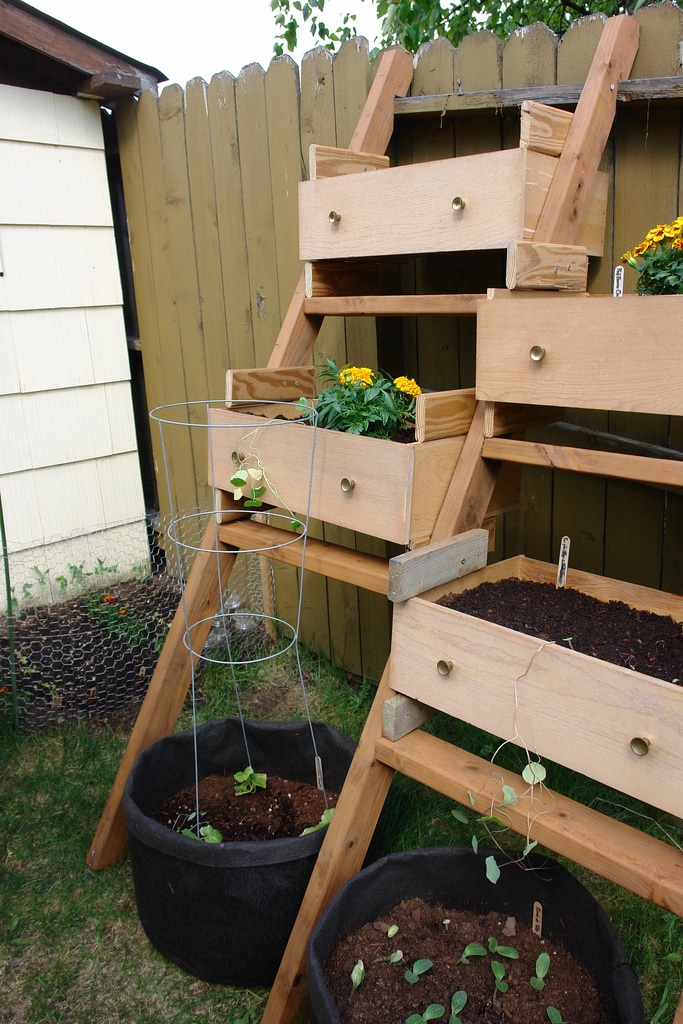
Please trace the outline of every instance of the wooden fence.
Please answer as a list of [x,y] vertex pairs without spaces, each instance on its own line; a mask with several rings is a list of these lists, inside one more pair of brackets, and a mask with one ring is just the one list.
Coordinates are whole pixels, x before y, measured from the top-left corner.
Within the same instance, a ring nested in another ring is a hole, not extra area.
[[[288,57],[274,61],[265,72],[257,65],[246,66],[236,79],[224,71],[207,83],[199,79],[119,104],[116,111],[148,406],[223,397],[225,369],[266,365],[299,274],[297,183],[306,176],[309,143],[348,146],[374,73],[365,40],[346,43],[335,57],[321,48],[305,55],[300,70]],[[560,40],[542,24],[521,30],[503,44],[487,31],[471,35],[456,49],[443,39],[424,46],[418,54],[410,99],[396,103],[396,126],[390,149],[391,163],[412,163],[517,146],[519,134],[519,103],[526,97],[572,106],[589,68],[603,26],[601,17],[577,21]],[[519,508],[498,522],[494,560],[518,553],[553,561],[564,533],[572,537],[571,562],[579,568],[683,594],[683,498],[652,488],[526,469]],[[630,79],[647,80],[620,94],[617,119],[601,165],[610,178],[605,255],[591,260],[589,287],[592,292],[611,292],[614,265],[655,223],[673,220],[683,207],[683,89],[682,70],[683,10],[669,1],[640,11],[641,41]],[[316,364],[328,357],[414,376],[424,388],[466,387],[474,383],[475,325],[473,319],[326,321],[315,349]],[[309,573],[304,594],[304,637],[356,673],[379,676],[389,648],[390,608],[384,598]],[[683,452],[683,420],[663,417],[569,411],[567,425],[544,431],[543,438],[611,445],[634,454],[649,446]],[[403,290],[474,292],[505,283],[502,253],[415,259],[389,271]],[[170,500],[180,508],[208,505],[203,444],[187,443],[175,452]],[[384,543],[319,523],[313,531],[329,540],[384,555]],[[680,337],[660,339],[680,359]],[[634,291],[635,274],[626,268],[626,291]],[[168,511],[165,485],[160,481],[162,511]],[[157,438],[153,436],[157,467],[162,468]]]

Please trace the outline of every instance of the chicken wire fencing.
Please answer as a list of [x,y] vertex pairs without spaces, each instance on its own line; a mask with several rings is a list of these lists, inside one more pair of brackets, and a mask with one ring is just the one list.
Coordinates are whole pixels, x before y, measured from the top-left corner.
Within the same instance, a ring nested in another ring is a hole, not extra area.
[[[74,538],[61,538],[14,552],[8,537],[5,562],[9,567],[9,613],[5,584],[0,609],[0,723],[17,725],[23,732],[57,727],[64,723],[132,724],[144,698],[166,636],[181,599],[181,577],[187,579],[204,526],[194,515],[181,516],[182,544],[179,548],[170,538],[171,520],[157,515],[147,527],[143,550],[137,537],[127,545],[119,536],[113,549],[110,529],[88,534],[87,550],[75,554]],[[205,647],[221,661],[226,643],[245,661],[257,656],[273,643],[268,631],[259,625],[263,611],[275,609],[275,582],[269,561],[248,553],[237,555],[220,607],[231,614],[217,617]],[[177,550],[184,552],[179,566]],[[59,551],[72,553],[60,559]]]

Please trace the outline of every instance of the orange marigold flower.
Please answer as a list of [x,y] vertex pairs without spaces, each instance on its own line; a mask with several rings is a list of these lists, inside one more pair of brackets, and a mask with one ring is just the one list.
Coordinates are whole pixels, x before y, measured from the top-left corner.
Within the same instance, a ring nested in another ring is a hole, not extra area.
[[114,603],[116,599],[115,597],[109,594],[107,594],[103,596],[102,600],[104,604]]
[[128,609],[126,608],[120,608],[119,611],[119,615],[126,615]]
[[411,379],[404,376],[400,376],[394,379],[394,385],[401,391],[412,396],[416,396],[422,393],[421,389],[414,379]]
[[683,250],[683,238],[679,237],[672,242],[672,249]]

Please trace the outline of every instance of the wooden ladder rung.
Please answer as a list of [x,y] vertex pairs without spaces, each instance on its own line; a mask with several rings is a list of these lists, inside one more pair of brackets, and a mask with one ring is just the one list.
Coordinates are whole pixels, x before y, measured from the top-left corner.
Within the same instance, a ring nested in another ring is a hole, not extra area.
[[520,441],[503,438],[489,438],[484,441],[481,453],[483,458],[576,472],[585,474],[628,479],[655,486],[683,488],[683,461],[677,460],[591,450],[526,441]]
[[683,917],[683,851],[546,788],[539,794],[534,787],[533,800],[523,794],[530,789],[520,776],[419,730],[396,741],[380,738],[375,742],[375,755],[380,762],[457,801],[481,814],[496,814],[495,805],[501,801],[502,785],[510,785],[518,795],[517,805],[505,807],[505,823],[526,837],[531,821],[531,836],[544,846],[678,915]]
[[311,297],[304,300],[304,315],[337,316],[406,316],[421,315],[444,316],[476,316],[478,301],[486,299],[486,294],[469,293],[465,294],[380,295],[362,295]]
[[[306,540],[305,559],[305,569],[377,593],[386,595],[388,591],[389,563],[381,557],[334,545],[309,536]],[[293,533],[253,520],[238,520],[231,523],[224,523],[218,527],[218,536],[221,543],[245,551],[255,551],[275,560],[298,567],[302,564],[301,543],[288,543],[293,538]]]

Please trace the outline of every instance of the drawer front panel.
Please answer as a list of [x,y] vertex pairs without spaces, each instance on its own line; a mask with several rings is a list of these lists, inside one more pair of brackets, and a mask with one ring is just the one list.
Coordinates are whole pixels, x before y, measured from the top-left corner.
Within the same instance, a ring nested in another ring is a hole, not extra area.
[[491,401],[676,415],[683,415],[683,359],[679,356],[683,337],[683,296],[630,296],[617,299],[610,296],[581,297],[511,298],[481,302],[478,309],[477,350],[477,398]]

